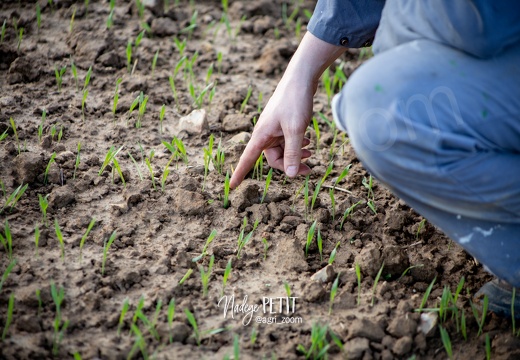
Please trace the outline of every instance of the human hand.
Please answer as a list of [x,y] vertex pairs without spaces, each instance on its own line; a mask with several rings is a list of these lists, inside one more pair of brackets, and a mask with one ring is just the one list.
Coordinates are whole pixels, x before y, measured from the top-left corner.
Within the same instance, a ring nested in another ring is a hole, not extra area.
[[315,86],[310,84],[301,84],[296,81],[281,81],[261,115],[256,125],[251,138],[244,151],[230,181],[231,188],[238,186],[253,166],[263,151],[270,166],[283,171],[290,177],[309,174],[311,169],[303,163],[301,159],[308,158],[312,153],[305,148],[311,141],[303,136],[309,124],[312,114],[312,102]]

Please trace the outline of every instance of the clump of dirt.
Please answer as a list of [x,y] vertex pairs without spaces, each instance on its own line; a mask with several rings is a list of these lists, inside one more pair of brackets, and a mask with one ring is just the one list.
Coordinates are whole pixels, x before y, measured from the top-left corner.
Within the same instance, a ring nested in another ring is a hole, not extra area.
[[[140,9],[137,2],[116,1],[113,11],[106,1],[81,2],[40,0],[41,26],[37,22],[34,2],[3,1],[0,7],[0,25],[6,20],[5,36],[0,47],[0,135],[7,131],[0,145],[2,193],[0,234],[11,233],[13,266],[0,289],[0,328],[6,328],[0,358],[68,358],[77,352],[83,358],[221,358],[234,355],[236,340],[241,358],[273,357],[287,359],[305,358],[314,326],[327,326],[328,357],[356,359],[446,358],[437,324],[439,317],[417,313],[429,285],[435,280],[425,308],[436,308],[446,286],[454,293],[461,278],[466,279],[457,303],[459,319],[464,308],[468,335],[467,341],[451,312],[442,326],[448,329],[456,358],[484,357],[485,333],[490,336],[493,359],[520,357],[518,337],[511,336],[511,323],[488,314],[481,336],[470,306],[471,294],[491,277],[468,255],[378,183],[373,184],[375,212],[366,205],[370,197],[362,179],[369,179],[343,134],[334,137],[333,129],[320,119],[320,152],[313,129],[308,134],[313,140],[309,197],[333,158],[334,168],[311,209],[305,204],[304,179],[288,179],[276,170],[264,201],[262,195],[269,168],[266,162],[230,195],[230,207],[223,209],[224,175],[233,168],[250,136],[255,119],[272,93],[307,24],[313,2],[233,1],[226,16],[219,1],[154,3]],[[333,66],[342,68],[347,78],[365,59],[365,52],[350,50]],[[332,118],[325,90],[318,89],[314,110]],[[0,272],[4,272],[10,263],[10,246],[1,246]],[[334,207],[329,194],[335,179],[350,163],[349,175],[334,188]],[[55,69],[66,67],[62,87],[58,92]],[[15,296],[11,323],[6,325],[10,295]],[[315,235],[307,247],[307,236],[316,219]],[[208,294],[201,278],[209,271]],[[84,87],[86,73],[93,67],[89,85]],[[20,197],[10,195],[27,184]],[[16,124],[16,138],[10,123],[11,116]],[[63,300],[58,307],[59,290],[63,288]],[[207,241],[213,229],[218,233],[212,241]],[[110,148],[118,155],[106,159]],[[106,244],[115,232],[115,239],[109,248]],[[209,156],[215,159],[222,154],[205,169]],[[187,119],[199,107],[205,110]]]

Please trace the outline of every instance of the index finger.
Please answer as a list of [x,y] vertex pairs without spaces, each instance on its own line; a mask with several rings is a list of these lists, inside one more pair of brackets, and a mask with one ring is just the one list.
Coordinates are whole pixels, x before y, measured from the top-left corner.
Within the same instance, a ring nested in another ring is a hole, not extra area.
[[253,136],[246,146],[244,151],[240,158],[236,168],[230,180],[230,187],[233,189],[237,187],[243,180],[247,174],[254,165],[257,160],[261,154],[264,148],[264,144]]

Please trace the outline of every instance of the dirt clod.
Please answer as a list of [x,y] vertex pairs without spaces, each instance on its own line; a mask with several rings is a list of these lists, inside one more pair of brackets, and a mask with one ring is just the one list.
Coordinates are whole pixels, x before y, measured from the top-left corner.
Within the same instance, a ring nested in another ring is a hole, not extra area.
[[41,172],[43,172],[43,157],[39,154],[34,153],[30,152],[22,152],[16,157],[15,162],[15,168],[17,176],[17,182],[20,184],[33,183]]

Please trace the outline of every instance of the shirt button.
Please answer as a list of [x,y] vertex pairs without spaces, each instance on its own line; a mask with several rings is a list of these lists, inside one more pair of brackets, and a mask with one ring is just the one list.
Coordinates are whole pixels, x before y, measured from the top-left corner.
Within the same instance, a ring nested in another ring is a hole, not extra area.
[[348,46],[349,43],[348,38],[344,37],[345,38],[341,38],[340,43],[343,46]]

